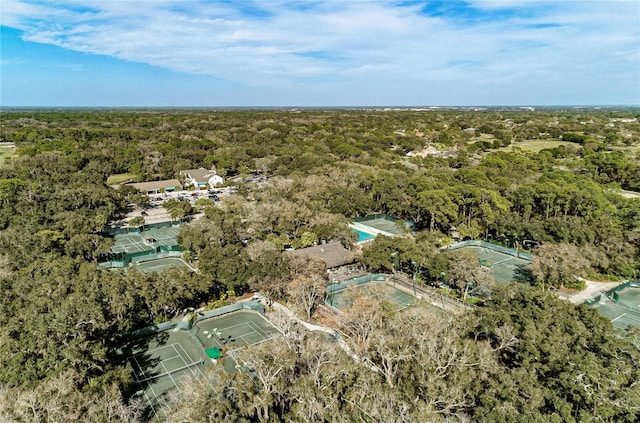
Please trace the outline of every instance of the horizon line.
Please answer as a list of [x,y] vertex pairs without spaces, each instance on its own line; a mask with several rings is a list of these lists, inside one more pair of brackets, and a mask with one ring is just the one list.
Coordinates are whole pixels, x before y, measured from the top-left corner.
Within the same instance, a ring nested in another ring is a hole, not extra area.
[[38,105],[18,106],[0,106],[0,111],[5,110],[92,110],[152,110],[156,109],[163,110],[365,110],[369,109],[382,110],[410,110],[459,109],[517,109],[528,110],[540,108],[545,109],[570,108],[580,109],[621,108],[631,109],[640,108],[640,104],[595,104],[591,105],[577,104],[538,105],[532,104],[510,105],[422,105],[408,106],[388,105],[366,106],[355,105],[347,106],[244,106],[173,106],[169,105],[159,106],[145,106],[141,105],[123,106],[95,106],[91,105],[81,106],[42,106]]

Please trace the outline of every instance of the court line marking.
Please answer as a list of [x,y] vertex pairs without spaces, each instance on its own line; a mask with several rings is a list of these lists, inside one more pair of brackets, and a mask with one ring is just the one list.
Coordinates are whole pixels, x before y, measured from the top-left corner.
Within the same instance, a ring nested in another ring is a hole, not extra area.
[[[175,380],[174,381],[173,377],[171,373],[170,374],[164,363],[164,360],[160,362],[166,374],[168,375],[174,386],[178,391],[178,392],[182,392],[179,387]],[[185,366],[187,364],[182,360]],[[160,378],[158,378],[154,380],[158,380]]]
[[610,321],[612,321],[612,323],[622,318],[626,318],[631,320],[634,321],[640,322],[640,318],[627,313],[623,313],[614,319]]
[[[141,388],[147,402],[156,415],[160,410],[166,417],[168,414],[169,407],[157,394],[150,380],[142,382],[137,377],[137,373],[134,369],[134,376],[136,377],[136,381]],[[176,388],[180,394],[182,391],[179,385],[166,367],[164,362],[176,358],[180,358],[184,366],[187,366],[187,362],[184,357],[177,348],[179,346],[186,356],[192,359],[191,355],[189,355],[181,344],[177,343],[172,343],[172,344],[153,349],[147,352],[146,353],[172,347],[176,355],[161,360],[160,363],[166,374],[159,377],[155,381],[168,375],[174,386],[168,389],[167,392],[172,389]],[[189,370],[194,377],[198,375],[206,380],[206,376],[199,367],[195,366],[193,367],[189,367],[184,370]],[[129,358],[133,358],[137,365],[144,379],[147,379],[146,374],[133,355]],[[151,399],[147,393],[147,389],[151,392],[155,398],[155,403],[159,408],[155,407]],[[135,355],[146,354],[144,353],[140,353]]]
[[266,331],[261,328],[260,328],[258,324],[252,321],[250,321],[246,322],[250,324],[250,325],[254,330],[256,332],[264,338],[268,338],[270,336],[269,335]]
[[[142,367],[137,360],[135,356],[131,356],[133,359],[136,365],[143,377],[143,379],[146,379],[147,377]],[[137,372],[134,368],[134,376],[136,380],[140,385],[141,383],[139,378],[138,380],[138,370]]]
[[492,266],[499,265],[510,261],[514,259],[516,257],[512,257],[499,261],[493,263]]
[[144,351],[146,352],[142,352],[135,355],[146,354],[147,354],[160,350],[168,348],[173,347],[174,351],[178,352],[177,351],[175,348],[175,346],[176,344],[180,345],[177,343],[173,343],[171,344],[165,345],[149,350]]

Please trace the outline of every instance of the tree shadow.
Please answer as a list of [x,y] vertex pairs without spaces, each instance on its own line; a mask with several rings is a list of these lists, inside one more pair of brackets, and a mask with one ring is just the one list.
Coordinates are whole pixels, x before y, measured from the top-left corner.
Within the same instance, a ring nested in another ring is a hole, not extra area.
[[520,264],[516,266],[516,267],[513,273],[513,277],[515,281],[522,283],[532,284],[535,282],[535,278],[530,268],[530,265],[526,264]]
[[[130,378],[122,387],[123,396],[128,400],[143,397],[142,391],[148,387],[148,383],[153,383],[153,379],[163,372],[154,369],[158,369],[158,365],[162,361],[162,357],[149,353],[149,351],[167,343],[170,334],[165,332],[161,332],[138,338],[132,338],[126,341],[122,344],[114,358],[114,362],[131,370]],[[147,404],[143,412],[146,417],[150,419],[155,414],[151,404]],[[147,382],[140,383],[135,379],[152,379]]]

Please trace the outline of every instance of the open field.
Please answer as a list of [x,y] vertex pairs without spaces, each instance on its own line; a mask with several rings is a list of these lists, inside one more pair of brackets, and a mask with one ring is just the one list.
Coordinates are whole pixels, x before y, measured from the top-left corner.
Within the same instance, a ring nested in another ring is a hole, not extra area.
[[552,140],[546,139],[548,140],[528,140],[519,142],[515,142],[510,145],[506,147],[501,148],[502,151],[511,151],[516,147],[525,150],[535,152],[539,152],[544,149],[556,148],[562,145],[569,146],[567,145],[572,145],[579,149],[583,147],[580,144],[568,141]]
[[3,165],[5,161],[9,158],[17,156],[16,155],[16,151],[15,144],[11,143],[1,143],[0,146],[0,165]]
[[107,179],[107,185],[111,186],[112,185],[119,184],[132,181],[138,181],[139,178],[138,175],[130,173],[124,173],[122,174],[114,174],[110,175]]
[[640,153],[640,145],[633,145],[631,146],[610,146],[606,147],[610,150],[615,151],[620,151],[632,153]]
[[477,137],[471,138],[467,144],[471,144],[482,141],[487,141],[492,142],[496,139],[494,135],[492,134],[484,134],[484,133]]

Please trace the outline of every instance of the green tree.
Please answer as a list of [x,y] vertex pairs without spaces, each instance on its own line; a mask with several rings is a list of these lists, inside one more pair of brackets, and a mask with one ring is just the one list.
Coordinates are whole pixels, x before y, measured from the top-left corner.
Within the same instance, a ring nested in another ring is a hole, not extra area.
[[172,220],[178,220],[193,213],[193,208],[188,200],[181,200],[171,199],[166,201],[163,205],[165,209],[167,209]]
[[502,347],[498,359],[502,370],[493,377],[477,381],[476,405],[471,409],[474,418],[485,421],[561,421],[566,422],[603,421],[607,422],[636,421],[640,415],[640,396],[636,384],[640,371],[636,364],[640,358],[640,352],[627,340],[618,338],[612,328],[611,323],[586,306],[576,306],[547,291],[538,289],[521,289],[511,286],[494,290],[491,300],[471,318],[469,333],[473,339],[490,341],[493,350]]
[[436,227],[445,228],[451,224],[457,216],[457,207],[453,202],[445,190],[431,190],[418,193],[417,198],[414,205],[417,210],[418,215],[427,214],[429,219],[429,230],[433,232]]
[[145,224],[145,220],[144,217],[140,216],[135,216],[128,222],[129,226],[133,228],[137,228],[144,225]]

